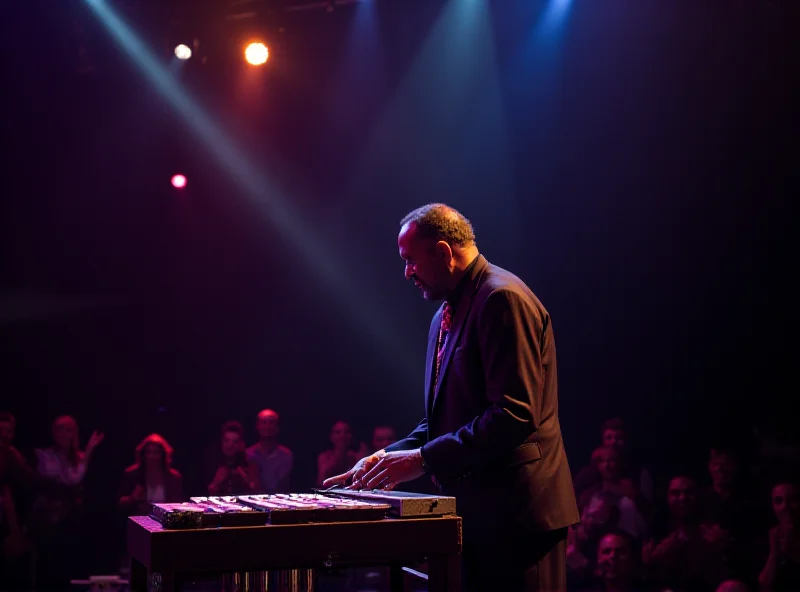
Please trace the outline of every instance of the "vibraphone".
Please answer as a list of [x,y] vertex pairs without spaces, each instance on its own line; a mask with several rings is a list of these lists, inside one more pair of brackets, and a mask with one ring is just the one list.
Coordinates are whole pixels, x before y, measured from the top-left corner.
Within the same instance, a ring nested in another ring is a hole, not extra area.
[[317,571],[360,566],[389,566],[391,591],[403,591],[404,565],[427,560],[428,568],[428,588],[431,592],[460,591],[461,520],[455,513],[455,498],[393,491],[356,491],[336,489],[303,494],[250,495],[222,497],[194,497],[182,504],[153,504],[150,516],[131,517],[128,522],[127,545],[131,560],[131,589],[135,591],[171,591],[204,576],[225,574],[226,587],[242,592],[312,592],[316,589]]

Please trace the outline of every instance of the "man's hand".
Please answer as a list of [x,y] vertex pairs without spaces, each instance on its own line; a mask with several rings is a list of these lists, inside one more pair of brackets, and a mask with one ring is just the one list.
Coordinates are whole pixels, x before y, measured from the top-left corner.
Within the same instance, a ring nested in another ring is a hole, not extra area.
[[[419,448],[415,450],[385,453],[382,458],[367,471],[359,480],[361,489],[382,489],[391,490],[398,484],[416,479],[424,474],[422,456]],[[354,486],[359,486],[358,482],[354,480]]]
[[[382,450],[374,454],[365,457],[360,460],[348,471],[339,475],[334,476],[324,480],[322,484],[323,488],[330,487],[334,485],[345,485],[352,476],[353,485],[360,483],[361,479],[365,473],[379,462],[386,453]],[[362,487],[356,486],[360,489]]]

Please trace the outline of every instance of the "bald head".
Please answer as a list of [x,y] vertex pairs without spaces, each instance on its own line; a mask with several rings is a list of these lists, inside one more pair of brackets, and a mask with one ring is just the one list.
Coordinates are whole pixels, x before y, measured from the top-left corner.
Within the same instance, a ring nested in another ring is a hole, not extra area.
[[257,415],[257,430],[261,439],[264,440],[276,439],[279,431],[279,417],[278,413],[270,409],[264,409]]

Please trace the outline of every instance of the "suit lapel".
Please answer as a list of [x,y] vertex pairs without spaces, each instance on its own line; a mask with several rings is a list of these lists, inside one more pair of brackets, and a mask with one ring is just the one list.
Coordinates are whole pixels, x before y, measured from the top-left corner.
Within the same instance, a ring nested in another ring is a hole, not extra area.
[[425,388],[425,401],[426,411],[429,415],[432,407],[431,403],[433,399],[432,392],[433,375],[435,364],[437,344],[439,329],[441,323],[442,307],[440,307],[432,320],[430,329],[426,359]]
[[[442,386],[448,365],[458,341],[474,297],[475,289],[469,289],[462,297],[454,316],[451,328],[450,335],[448,336],[442,361],[439,371],[438,380],[434,394],[431,409],[435,406],[437,400]],[[434,349],[437,347],[434,341]]]

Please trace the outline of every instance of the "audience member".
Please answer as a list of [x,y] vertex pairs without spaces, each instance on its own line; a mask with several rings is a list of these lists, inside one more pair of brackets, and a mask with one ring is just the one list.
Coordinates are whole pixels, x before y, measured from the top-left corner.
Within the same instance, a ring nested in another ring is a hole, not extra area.
[[[633,498],[641,496],[650,503],[653,499],[653,480],[650,472],[635,460],[630,450],[630,440],[625,422],[618,417],[605,422],[601,429],[601,437],[602,447],[614,448],[619,453],[620,477],[628,482],[636,493]],[[575,493],[579,497],[588,489],[598,484],[601,480],[600,472],[594,461],[576,473],[574,480]],[[639,508],[645,513],[645,508]]]
[[738,455],[731,449],[718,447],[710,449],[708,469],[712,484],[704,491],[701,498],[702,517],[704,522],[718,524],[725,530],[736,536],[749,537],[755,534],[754,523],[760,513],[754,505],[751,495],[741,471],[741,465]]
[[627,533],[621,532],[607,534],[601,538],[597,550],[597,566],[594,574],[599,585],[595,588],[604,592],[640,592],[644,589],[638,571],[638,563],[633,543]]
[[333,426],[330,433],[330,440],[332,448],[322,452],[318,456],[317,486],[320,487],[325,479],[346,472],[356,464],[360,459],[358,452],[352,449],[352,431],[350,425],[343,421],[337,421]]
[[754,563],[757,548],[754,543],[764,531],[769,523],[766,504],[756,504],[756,488],[747,478],[743,471],[740,456],[733,449],[718,446],[710,449],[708,469],[711,480],[711,486],[705,489],[700,499],[702,523],[718,525],[722,548],[725,579],[748,579],[748,575],[758,568]]
[[800,490],[796,479],[777,482],[772,491],[772,508],[778,523],[769,530],[769,556],[759,576],[759,583],[762,590],[771,592],[796,591],[800,590]]
[[34,472],[25,459],[12,444],[15,435],[16,421],[12,414],[0,411],[0,590],[21,590],[30,588],[32,580],[31,559],[32,544],[26,529],[27,508],[23,502],[30,497],[36,480]]
[[136,462],[124,471],[119,491],[119,507],[129,515],[148,515],[151,503],[178,502],[184,501],[183,482],[181,474],[172,467],[173,449],[162,435],[153,433],[144,438],[135,449]]
[[608,496],[613,496],[616,500],[616,504],[619,510],[619,521],[617,528],[626,532],[637,540],[646,536],[647,528],[645,520],[635,503],[638,492],[630,486],[630,481],[621,478],[621,458],[618,449],[610,446],[605,446],[595,450],[593,454],[593,463],[597,468],[600,477],[600,481],[583,492],[579,500],[579,507],[583,509],[596,501],[597,496],[602,493]]
[[376,452],[385,448],[396,441],[398,440],[394,428],[388,425],[379,425],[374,428],[372,439],[372,452]]
[[257,415],[257,429],[259,436],[259,441],[247,449],[246,454],[250,470],[250,485],[256,491],[269,494],[278,493],[286,493],[291,491],[291,482],[294,460],[293,453],[286,447],[279,444],[278,437],[280,430],[278,413],[270,409],[264,409]]
[[54,421],[52,427],[53,446],[35,450],[38,472],[43,480],[52,482],[55,486],[39,492],[33,508],[32,525],[37,547],[37,586],[41,589],[58,589],[66,584],[74,575],[81,575],[85,558],[83,552],[70,543],[82,538],[84,522],[83,517],[83,482],[95,449],[105,437],[97,431],[93,432],[84,452],[80,450],[78,425],[75,419],[69,416],[61,416]]
[[395,431],[391,426],[385,425],[379,425],[373,428],[372,438],[369,445],[363,442],[359,445],[357,455],[362,458],[383,449],[397,440]]
[[235,421],[229,421],[222,425],[221,436],[221,461],[217,465],[214,478],[208,487],[209,494],[214,496],[223,495],[245,494],[251,492],[254,488],[251,479],[252,472],[249,468],[244,448],[243,429],[240,423]]
[[591,501],[582,509],[581,522],[569,528],[566,554],[567,558],[568,578],[571,587],[578,588],[594,583],[598,546],[601,540],[608,533],[617,531],[620,515],[617,497],[607,492],[602,492],[592,497]]
[[667,498],[669,516],[658,543],[651,539],[643,548],[642,559],[648,569],[651,580],[658,585],[680,590],[705,590],[712,589],[721,581],[722,565],[722,554],[721,545],[723,534],[717,525],[701,524],[697,500],[697,489],[694,480],[685,476],[676,476],[669,483]]

